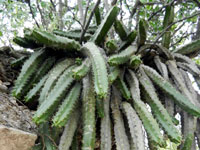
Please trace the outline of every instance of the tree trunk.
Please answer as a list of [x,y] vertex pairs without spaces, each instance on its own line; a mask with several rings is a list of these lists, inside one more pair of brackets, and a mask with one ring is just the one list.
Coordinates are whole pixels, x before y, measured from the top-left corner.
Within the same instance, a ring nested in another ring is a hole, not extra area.
[[83,11],[82,0],[77,0],[79,11],[80,16],[80,20],[81,24],[83,24],[84,18]]
[[60,31],[61,30],[62,30],[64,26],[63,25],[63,19],[62,21],[63,15],[63,6],[64,2],[63,4],[62,0],[59,0],[59,4],[58,13],[58,17],[59,23],[58,23]]

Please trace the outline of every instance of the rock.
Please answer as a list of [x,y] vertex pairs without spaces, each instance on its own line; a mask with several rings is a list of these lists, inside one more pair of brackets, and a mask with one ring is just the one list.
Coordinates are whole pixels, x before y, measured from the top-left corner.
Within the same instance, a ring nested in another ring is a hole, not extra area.
[[33,145],[34,147],[35,141],[37,138],[37,136],[38,135],[27,132],[22,131],[17,129],[11,128],[1,125],[0,126],[0,149],[3,150],[30,150]]
[[4,125],[5,126],[14,128],[28,132],[35,133],[37,132],[37,128],[35,124],[32,120],[32,113],[26,106],[22,105],[21,106],[17,103],[17,99],[14,98],[5,93],[2,93],[0,90],[0,125]]
[[14,82],[16,79],[20,69],[20,67],[16,69],[11,67],[11,62],[21,57],[22,56],[27,56],[30,54],[22,54],[17,51],[13,51],[11,48],[7,47],[4,47],[0,48],[0,150],[31,150],[31,147],[34,146],[35,142],[37,138],[38,129],[34,122],[32,120],[33,111],[32,111],[20,101],[16,99],[9,94],[11,91],[13,87]]
[[12,85],[11,84],[10,82],[3,82],[3,85],[8,86]]
[[37,128],[33,121],[32,120],[32,113],[26,106],[17,104],[17,99],[16,99],[9,95],[0,91],[0,150],[30,150],[33,145],[34,147],[35,141],[37,138]]
[[4,85],[1,85],[0,83],[0,91],[6,93],[8,92],[8,88]]

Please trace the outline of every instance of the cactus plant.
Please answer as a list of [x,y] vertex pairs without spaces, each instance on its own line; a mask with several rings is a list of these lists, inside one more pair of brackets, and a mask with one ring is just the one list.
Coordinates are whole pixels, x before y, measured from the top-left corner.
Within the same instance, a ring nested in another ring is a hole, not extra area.
[[[142,125],[147,134],[149,147],[153,149],[166,146],[164,138],[169,138],[172,142],[181,143],[181,135],[177,130],[173,122],[174,116],[170,116],[163,104],[161,97],[163,92],[181,108],[193,116],[200,117],[200,108],[192,103],[188,97],[184,95],[184,90],[175,88],[178,84],[171,82],[172,77],[168,75],[168,69],[165,64],[172,59],[182,71],[189,72],[196,78],[200,78],[200,69],[191,59],[183,55],[190,53],[190,46],[195,51],[199,46],[199,40],[182,47],[171,53],[166,47],[147,43],[147,39],[146,20],[140,19],[137,32],[134,30],[128,33],[126,28],[121,21],[116,19],[120,9],[114,5],[103,20],[97,7],[95,13],[97,26],[93,28],[89,27],[83,38],[84,44],[80,44],[75,40],[79,40],[81,35],[81,29],[66,31],[67,32],[55,30],[53,33],[46,31],[36,29],[27,31],[29,32],[24,35],[31,38],[32,43],[24,38],[15,37],[14,41],[21,46],[25,48],[32,48],[34,51],[29,58],[19,60],[20,64],[24,62],[20,73],[16,81],[13,91],[14,96],[27,102],[38,99],[39,103],[38,108],[34,115],[33,120],[38,124],[52,121],[55,127],[66,127],[60,141],[59,149],[72,149],[80,146],[84,150],[91,150],[95,149],[96,145],[103,150],[111,150],[114,146],[118,150],[143,150],[145,146]],[[105,39],[113,25],[120,38],[118,41],[114,39]],[[185,144],[186,149],[191,146],[191,138],[187,137]],[[149,55],[152,48],[157,52],[153,55]],[[82,144],[76,142],[79,136],[81,137]],[[100,144],[95,144],[96,140],[100,140]],[[160,130],[164,130],[164,135],[161,134]],[[148,62],[153,59],[154,64]],[[151,108],[150,112],[146,104]],[[158,91],[156,87],[161,88]]]

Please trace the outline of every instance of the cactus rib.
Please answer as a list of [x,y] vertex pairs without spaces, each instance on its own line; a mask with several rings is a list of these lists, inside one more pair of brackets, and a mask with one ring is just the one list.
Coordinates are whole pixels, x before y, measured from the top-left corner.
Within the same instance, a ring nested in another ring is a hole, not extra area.
[[128,33],[127,35],[127,33],[128,31],[124,24],[120,21],[118,20],[116,20],[114,26],[116,32],[119,36],[122,41],[125,41],[127,38]]
[[109,89],[109,93],[107,97],[104,101],[104,107],[103,105],[104,109],[103,108],[104,112],[104,116],[105,117],[101,118],[101,144],[100,146],[101,150],[111,150],[112,144],[111,146],[112,141],[111,132],[111,127],[110,112],[110,91]]
[[161,103],[160,100],[159,100],[154,87],[151,81],[150,80],[141,68],[140,67],[140,71],[139,80],[143,88],[143,94],[145,95],[145,99],[151,107],[153,114],[159,123],[163,128],[166,133],[169,137],[171,141],[176,143],[180,143],[181,139],[181,136],[177,129],[175,127],[172,121],[170,116],[167,111]]
[[86,58],[81,65],[72,70],[73,74],[73,78],[77,80],[79,80],[83,78],[88,73],[90,69],[91,63],[89,58]]
[[121,77],[118,77],[115,82],[115,85],[119,91],[120,91],[122,95],[126,100],[130,100],[131,98],[131,94],[126,84]]
[[94,90],[92,86],[92,81],[91,76],[90,74],[83,78],[83,91],[82,95],[83,107],[83,131],[82,146],[82,150],[93,150],[95,145],[95,127],[96,123],[95,122],[95,95]]
[[57,105],[58,105],[59,101],[61,100],[71,84],[74,80],[72,77],[72,73],[71,70],[76,66],[72,66],[70,67],[64,71],[65,72],[61,75],[56,83],[56,84],[47,97],[39,107],[36,112],[33,118],[33,119],[36,123],[40,123],[45,121],[48,117],[50,117],[55,110]]
[[53,125],[59,127],[61,127],[65,125],[68,121],[70,117],[70,116],[75,108],[76,108],[77,101],[79,100],[79,96],[81,91],[81,84],[77,82],[72,88],[67,96],[64,100],[60,107],[59,107],[58,111],[54,117],[53,120]]
[[177,62],[177,64],[179,67],[184,69],[185,70],[186,70],[195,76],[200,76],[200,73],[199,68],[195,62],[188,57],[184,55],[176,53],[173,54]]
[[116,80],[120,73],[120,69],[116,66],[112,67],[110,67],[110,72],[108,76],[109,84],[111,84]]
[[[168,71],[167,67],[165,63],[161,62],[161,60],[159,56],[155,56],[154,58],[154,62],[158,70],[163,77],[164,78],[169,81],[169,78]],[[177,121],[173,121],[176,119],[173,117],[174,113],[174,101],[171,101],[169,97],[167,97],[166,94],[163,93],[165,96],[163,96],[165,97],[161,96],[162,94],[161,92],[160,97],[162,101],[163,99],[165,102],[165,106],[172,119],[173,123],[176,125],[176,123],[173,122],[175,122]]]
[[[173,22],[174,18],[174,7],[172,6],[166,6],[166,8],[163,24],[163,29],[165,29]],[[171,28],[168,28],[163,36],[162,41],[162,45],[167,48],[169,48],[170,44],[171,36],[171,31],[170,33]]]
[[122,51],[118,54],[115,54],[110,57],[108,61],[109,64],[113,66],[113,65],[117,66],[115,65],[120,65],[126,63],[128,61],[129,61],[130,58],[137,50],[136,46],[129,46],[129,47]]
[[120,44],[120,46],[119,50],[121,50],[125,49],[133,43],[137,35],[136,31],[133,31],[129,33],[126,40],[125,41],[121,41],[123,42]]
[[191,100],[189,101],[197,106],[198,102],[198,100],[194,98],[191,92],[188,88],[185,87],[187,87],[184,79],[182,74],[177,67],[176,63],[173,61],[167,61],[168,68],[172,78],[180,91],[181,91],[182,94],[188,98],[188,100]]
[[154,62],[157,68],[161,74],[165,79],[166,79],[170,78],[168,76],[168,71],[166,65],[163,63],[161,61],[159,57],[160,56],[155,56],[154,58]]
[[196,76],[200,76],[200,71],[196,65],[194,65],[186,63],[177,62],[177,66],[183,69],[184,70],[185,70],[189,72],[193,75]]
[[107,96],[108,90],[108,75],[105,61],[101,53],[100,52],[99,48],[92,42],[87,42],[83,47],[83,53],[90,57],[90,60],[92,64],[92,69],[94,77],[94,83],[95,91],[97,95],[100,98],[105,98]]
[[152,114],[148,111],[146,106],[144,102],[142,100],[141,102],[140,95],[139,82],[134,72],[130,70],[129,71],[129,77],[127,74],[127,80],[130,87],[131,92],[133,100],[133,104],[134,108],[141,120],[147,133],[149,141],[154,144],[156,145],[164,146],[165,144],[163,137],[160,132],[159,126],[155,119],[153,118]]
[[200,109],[193,104],[183,95],[178,91],[167,81],[161,76],[153,69],[147,66],[142,65],[142,67],[146,73],[157,86],[158,86],[167,94],[173,99],[175,103],[185,110],[187,112],[195,116],[200,116]]
[[147,37],[146,29],[145,25],[145,21],[146,20],[142,19],[139,21],[138,28],[138,34],[137,41],[137,45],[140,46],[144,45],[145,42]]
[[64,130],[61,137],[59,145],[59,150],[69,150],[70,147],[72,143],[73,137],[77,128],[78,124],[79,115],[80,115],[79,111],[77,110],[72,113],[68,122],[65,126]]
[[198,39],[181,47],[175,50],[174,53],[179,53],[185,55],[192,55],[190,54],[195,53],[199,50],[200,44],[200,39]]
[[114,23],[119,11],[119,8],[117,6],[113,6],[107,14],[104,19],[101,23],[100,25],[91,39],[91,41],[95,42],[98,45],[102,42],[104,38],[113,24]]
[[26,95],[29,90],[31,89],[33,85],[39,81],[42,77],[46,75],[46,74],[50,69],[53,65],[55,61],[55,57],[50,57],[45,60],[44,61],[44,62],[40,64],[40,67],[36,72],[33,78],[26,87],[27,88],[23,90],[23,95]]
[[114,122],[114,131],[115,139],[117,150],[130,150],[130,146],[128,140],[128,138],[125,131],[124,121],[123,120],[122,115],[119,108],[120,102],[120,96],[117,92],[117,91],[113,86],[113,91],[111,104],[112,114]]
[[31,77],[35,72],[39,64],[41,63],[45,56],[45,51],[43,50],[39,50],[41,51],[38,51],[32,54],[29,59],[27,59],[23,66],[19,75],[15,83],[15,86],[13,90],[13,95],[18,98],[20,98],[22,95],[24,87],[27,85]]
[[191,64],[195,66],[196,66],[195,62],[193,60],[186,56],[178,53],[174,53],[173,55],[175,59],[177,62],[181,62]]
[[142,123],[137,114],[135,111],[128,102],[123,102],[122,105],[122,109],[124,113],[125,114],[128,121],[129,128],[131,135],[131,139],[133,142],[133,150],[143,150],[145,149],[144,140],[145,140],[144,138],[142,126],[143,126]]
[[32,49],[41,47],[41,45],[36,43],[33,39],[29,39],[31,38],[27,36],[23,37],[18,37],[18,36],[14,38],[13,41],[15,43],[20,46],[24,48],[31,48]]
[[80,48],[80,47],[79,43],[74,40],[70,39],[69,39],[66,37],[64,37],[52,34],[53,33],[49,33],[45,31],[35,30],[33,30],[32,35],[38,42],[45,45],[45,46],[57,49],[61,49],[65,51],[79,50]]
[[40,104],[45,100],[50,91],[54,86],[58,78],[61,74],[62,72],[63,74],[63,71],[71,65],[73,64],[73,60],[71,59],[69,59],[67,58],[59,62],[50,70],[48,78],[44,84],[44,85],[40,94],[39,100]]
[[28,102],[32,100],[33,100],[33,99],[39,92],[39,91],[43,86],[48,77],[48,75],[45,75],[33,88],[29,91],[25,97],[25,101]]
[[99,7],[97,7],[94,11],[96,22],[97,26],[101,24],[101,16]]

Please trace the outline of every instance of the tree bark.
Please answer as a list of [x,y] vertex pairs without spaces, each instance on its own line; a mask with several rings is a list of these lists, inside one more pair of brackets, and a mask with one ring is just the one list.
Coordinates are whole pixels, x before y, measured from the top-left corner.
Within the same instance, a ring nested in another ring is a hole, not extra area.
[[[58,13],[58,19],[59,23],[58,23],[60,31],[61,29],[62,31],[64,27],[63,20],[63,16],[65,12],[64,11],[64,4],[62,0],[59,0],[59,4]],[[67,1],[65,1],[65,8],[67,4]]]
[[108,0],[104,0],[104,6],[106,10],[106,14],[109,10],[109,5]]
[[82,0],[77,0],[79,10],[80,20],[81,24],[83,25],[84,18],[83,11]]

